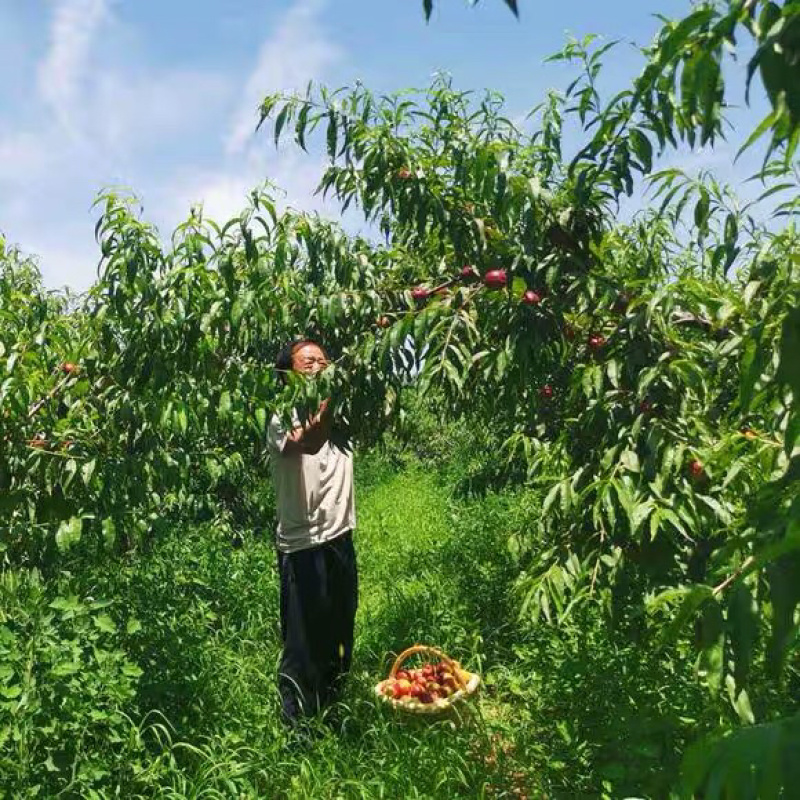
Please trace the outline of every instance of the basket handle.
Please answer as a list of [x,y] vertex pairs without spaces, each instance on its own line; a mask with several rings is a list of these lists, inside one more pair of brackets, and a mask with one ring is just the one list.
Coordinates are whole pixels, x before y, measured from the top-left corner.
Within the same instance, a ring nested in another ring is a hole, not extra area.
[[450,666],[456,681],[462,690],[467,691],[467,685],[460,673],[461,668],[459,663],[453,660],[442,651],[437,648],[430,646],[417,644],[410,647],[399,654],[395,660],[389,674],[389,678],[395,678],[398,671],[403,663],[411,656],[415,654],[422,653],[432,654]]

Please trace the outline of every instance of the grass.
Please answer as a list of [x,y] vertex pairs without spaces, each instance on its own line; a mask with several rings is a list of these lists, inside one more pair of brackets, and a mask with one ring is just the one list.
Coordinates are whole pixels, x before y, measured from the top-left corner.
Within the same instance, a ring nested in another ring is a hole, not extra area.
[[[666,796],[685,736],[703,722],[694,711],[708,706],[692,681],[690,667],[615,641],[591,608],[574,626],[557,630],[517,620],[513,584],[517,568],[509,541],[512,534],[524,534],[538,511],[528,495],[511,492],[472,500],[454,499],[432,472],[413,466],[396,473],[371,470],[366,460],[357,483],[357,549],[360,573],[360,596],[353,670],[336,725],[316,724],[311,741],[289,739],[279,720],[275,673],[279,656],[277,572],[271,534],[245,534],[243,548],[231,547],[231,530],[224,526],[188,529],[163,540],[149,553],[128,564],[112,564],[83,590],[117,599],[109,613],[132,631],[123,644],[143,670],[126,746],[106,744],[109,775],[95,779],[99,798],[113,785],[126,797],[205,798],[474,798]],[[395,653],[416,642],[435,644],[483,675],[485,683],[472,712],[459,720],[422,721],[402,718],[375,703],[371,687],[387,673]],[[89,791],[65,796],[92,796]]]
[[[405,720],[375,704],[372,685],[385,675],[395,654],[415,641],[439,645],[474,669],[482,668],[484,637],[501,608],[485,604],[476,615],[475,581],[496,581],[485,597],[495,603],[501,586],[509,587],[509,561],[501,529],[485,542],[486,531],[474,530],[466,543],[481,546],[469,557],[458,544],[458,511],[432,475],[413,469],[374,484],[358,494],[357,546],[361,587],[353,670],[335,728],[319,723],[310,744],[291,742],[280,725],[274,676],[279,655],[276,570],[271,542],[251,536],[241,550],[230,550],[226,536],[195,532],[168,542],[148,558],[154,566],[146,571],[131,569],[121,593],[134,600],[143,629],[139,659],[146,667],[140,693],[141,711],[158,707],[172,723],[170,754],[148,776],[167,797],[379,798],[525,796],[523,766],[514,760],[510,743],[498,757],[496,743],[505,730],[502,713],[490,713],[494,723],[473,715],[458,722]],[[450,579],[446,574],[465,558],[474,565],[473,574]],[[475,558],[488,548],[497,554],[494,567]],[[162,637],[146,633],[162,629]]]

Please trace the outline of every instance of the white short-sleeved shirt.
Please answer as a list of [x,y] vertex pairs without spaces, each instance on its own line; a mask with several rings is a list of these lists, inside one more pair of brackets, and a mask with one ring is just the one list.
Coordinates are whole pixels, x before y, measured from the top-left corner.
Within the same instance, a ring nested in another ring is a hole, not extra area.
[[[280,551],[288,553],[310,548],[331,540],[356,527],[352,454],[343,451],[330,442],[325,442],[316,454],[298,453],[283,453],[290,432],[276,414],[269,423],[267,440],[277,501],[277,546]],[[301,424],[295,412],[294,417],[295,428]]]

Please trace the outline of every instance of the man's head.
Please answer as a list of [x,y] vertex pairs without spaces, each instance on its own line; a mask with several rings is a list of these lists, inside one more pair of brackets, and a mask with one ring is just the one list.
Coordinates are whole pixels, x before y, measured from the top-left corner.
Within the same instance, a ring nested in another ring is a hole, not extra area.
[[286,378],[286,373],[293,370],[308,375],[315,375],[328,365],[328,358],[322,347],[311,339],[298,339],[286,345],[280,352],[276,360],[276,369],[281,379],[285,382]]

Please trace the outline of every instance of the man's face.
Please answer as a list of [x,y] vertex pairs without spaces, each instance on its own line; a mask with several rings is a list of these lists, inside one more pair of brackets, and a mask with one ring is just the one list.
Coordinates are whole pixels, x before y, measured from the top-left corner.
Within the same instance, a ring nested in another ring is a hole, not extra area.
[[322,371],[329,364],[321,348],[314,344],[308,343],[297,348],[293,351],[292,358],[292,366],[295,371],[308,375],[315,375]]

